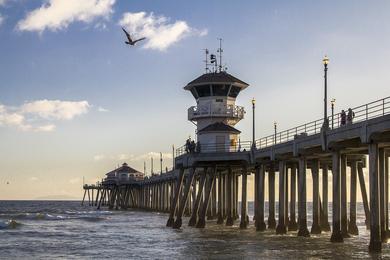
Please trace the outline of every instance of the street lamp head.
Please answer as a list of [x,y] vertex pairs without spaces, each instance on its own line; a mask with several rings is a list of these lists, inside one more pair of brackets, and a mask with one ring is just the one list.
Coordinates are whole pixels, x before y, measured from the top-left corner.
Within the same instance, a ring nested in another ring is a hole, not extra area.
[[325,57],[323,59],[323,63],[325,66],[328,65],[329,61],[329,59],[326,54]]
[[333,98],[331,101],[331,104],[334,105],[336,101],[337,100]]
[[277,122],[275,120],[274,125],[275,129],[277,126]]
[[256,103],[255,98],[253,98],[251,102],[252,102],[252,105],[255,105],[255,101]]

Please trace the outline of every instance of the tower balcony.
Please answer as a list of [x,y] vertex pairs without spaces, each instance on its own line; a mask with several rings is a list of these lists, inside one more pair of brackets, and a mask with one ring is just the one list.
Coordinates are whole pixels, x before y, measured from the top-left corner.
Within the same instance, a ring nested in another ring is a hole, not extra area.
[[188,120],[192,121],[195,120],[202,118],[215,117],[219,117],[231,119],[238,121],[244,118],[245,111],[244,108],[245,107],[233,105],[223,106],[214,106],[210,104],[210,105],[197,106],[193,106],[188,109]]

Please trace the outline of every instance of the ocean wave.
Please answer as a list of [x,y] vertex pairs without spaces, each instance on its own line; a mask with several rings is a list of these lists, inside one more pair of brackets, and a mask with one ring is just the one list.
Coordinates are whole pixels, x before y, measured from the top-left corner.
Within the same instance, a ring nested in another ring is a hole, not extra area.
[[[109,212],[104,212],[102,215],[101,212],[74,212],[66,214],[51,214],[42,212],[38,213],[32,213],[24,212],[26,213],[6,214],[0,214],[0,219],[24,220],[33,221],[52,221],[75,220],[80,220],[84,221],[93,222],[101,221],[107,219]],[[4,222],[2,227],[0,228],[4,228]]]
[[12,220],[10,220],[3,222],[0,221],[0,230],[3,229],[15,229],[22,225],[21,223],[16,221],[17,220],[10,219]]

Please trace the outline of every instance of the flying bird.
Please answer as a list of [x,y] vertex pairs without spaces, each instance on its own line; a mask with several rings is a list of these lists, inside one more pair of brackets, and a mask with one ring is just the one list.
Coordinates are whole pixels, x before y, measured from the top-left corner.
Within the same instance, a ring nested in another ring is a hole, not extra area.
[[128,41],[125,42],[125,43],[133,46],[138,42],[146,39],[146,37],[143,37],[139,39],[133,41],[131,38],[130,34],[122,27],[122,29],[126,35],[126,36],[128,40]]

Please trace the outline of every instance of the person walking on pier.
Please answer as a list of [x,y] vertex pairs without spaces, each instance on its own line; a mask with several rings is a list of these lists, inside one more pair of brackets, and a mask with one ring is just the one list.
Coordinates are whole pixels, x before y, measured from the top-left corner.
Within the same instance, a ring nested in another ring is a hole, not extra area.
[[189,137],[186,141],[185,149],[186,153],[190,153],[190,151],[191,141]]
[[341,121],[340,122],[340,126],[345,126],[346,124],[346,114],[344,110],[342,110],[340,114]]
[[347,124],[349,124],[347,125],[352,124],[353,118],[355,117],[355,113],[353,112],[351,108],[349,108],[348,111],[347,120]]

